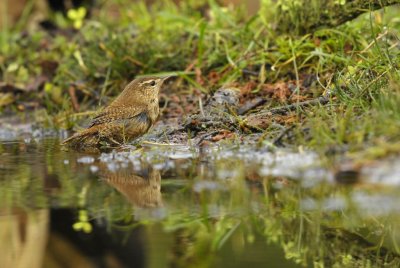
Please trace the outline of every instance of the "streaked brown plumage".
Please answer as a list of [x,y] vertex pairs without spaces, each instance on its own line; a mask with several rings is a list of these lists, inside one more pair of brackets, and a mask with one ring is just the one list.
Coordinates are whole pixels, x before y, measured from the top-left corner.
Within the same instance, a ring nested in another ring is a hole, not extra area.
[[102,145],[116,146],[130,141],[146,133],[158,118],[159,112],[159,108],[158,99],[159,91],[163,83],[168,77],[160,77],[150,76],[136,79],[129,83],[117,98],[108,106],[99,113],[92,121],[88,128],[76,133],[62,142],[63,145],[77,149],[84,149],[92,147],[99,147]]

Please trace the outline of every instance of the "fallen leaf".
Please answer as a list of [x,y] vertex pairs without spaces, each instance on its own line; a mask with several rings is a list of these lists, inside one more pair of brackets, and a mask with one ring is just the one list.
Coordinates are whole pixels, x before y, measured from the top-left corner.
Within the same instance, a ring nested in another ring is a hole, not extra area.
[[228,139],[234,136],[234,133],[231,132],[227,130],[221,130],[219,133],[211,138],[212,141],[215,142],[219,141],[223,139]]
[[283,82],[278,82],[274,84],[267,84],[263,85],[263,90],[273,98],[278,100],[281,102],[285,102],[292,92],[291,91],[289,88],[288,84],[289,83],[281,81]]
[[15,101],[14,97],[12,93],[0,93],[0,107],[3,107],[8,105],[14,102]]

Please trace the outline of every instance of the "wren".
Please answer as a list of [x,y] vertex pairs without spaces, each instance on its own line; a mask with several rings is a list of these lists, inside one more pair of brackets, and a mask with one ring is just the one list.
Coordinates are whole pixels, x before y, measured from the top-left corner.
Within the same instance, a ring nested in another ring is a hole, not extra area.
[[98,148],[102,146],[118,146],[131,141],[146,133],[156,121],[159,115],[159,91],[164,82],[168,77],[161,77],[150,76],[142,78],[138,78],[130,82],[116,99],[94,117],[89,126],[85,129],[76,133],[62,142],[63,145],[80,150],[84,150],[87,148]]

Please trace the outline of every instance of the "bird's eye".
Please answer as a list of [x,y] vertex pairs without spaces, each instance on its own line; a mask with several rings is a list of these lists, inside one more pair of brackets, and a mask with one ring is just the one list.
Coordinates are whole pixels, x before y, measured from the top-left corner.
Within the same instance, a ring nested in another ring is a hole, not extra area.
[[155,86],[156,82],[154,80],[149,83],[151,87],[152,86]]

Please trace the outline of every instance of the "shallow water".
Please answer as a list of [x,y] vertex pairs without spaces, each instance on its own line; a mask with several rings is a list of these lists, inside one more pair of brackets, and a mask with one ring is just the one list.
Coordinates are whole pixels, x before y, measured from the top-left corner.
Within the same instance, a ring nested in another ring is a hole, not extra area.
[[388,161],[381,165],[371,166],[360,171],[360,178],[352,178],[344,184],[320,156],[312,152],[303,151],[275,150],[236,145],[209,148],[201,150],[187,146],[163,146],[147,143],[141,149],[131,148],[126,151],[97,154],[88,154],[64,151],[60,148],[58,139],[40,136],[32,138],[11,138],[0,142],[0,236],[1,240],[0,267],[239,267],[250,265],[262,267],[380,267],[386,263],[387,267],[397,267],[400,263],[400,223],[400,197],[398,160]]

